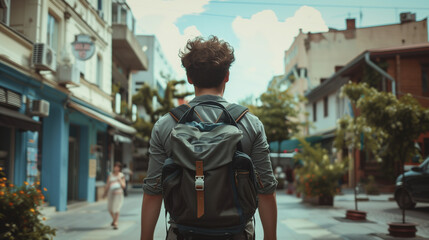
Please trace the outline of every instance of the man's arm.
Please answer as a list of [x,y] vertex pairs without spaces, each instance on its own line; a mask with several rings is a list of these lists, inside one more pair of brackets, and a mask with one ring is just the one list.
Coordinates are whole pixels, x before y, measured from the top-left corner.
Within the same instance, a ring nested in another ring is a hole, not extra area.
[[271,193],[273,194],[258,194],[259,202],[258,206],[260,218],[263,226],[264,234],[264,240],[276,240],[277,215],[277,211],[276,198],[275,193]]
[[143,198],[141,214],[141,240],[152,240],[153,238],[155,227],[158,220],[162,202],[162,195],[154,195],[144,194]]

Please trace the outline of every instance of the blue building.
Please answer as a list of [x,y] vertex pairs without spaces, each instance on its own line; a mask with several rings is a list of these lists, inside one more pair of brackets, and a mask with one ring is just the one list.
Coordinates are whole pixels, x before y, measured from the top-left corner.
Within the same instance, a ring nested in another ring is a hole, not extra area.
[[[24,0],[5,1],[9,4],[0,7],[0,102],[0,166],[6,174],[9,181],[20,186],[26,181],[31,183],[40,181],[42,188],[48,188],[44,193],[46,201],[58,211],[65,211],[69,205],[77,201],[93,202],[98,200],[104,188],[108,173],[112,169],[114,161],[120,161],[115,153],[122,142],[130,142],[137,130],[119,120],[112,108],[112,54],[111,1],[78,1],[74,7],[62,0],[34,1],[42,7],[38,9]],[[118,37],[122,47],[127,45],[127,37]],[[80,45],[72,48],[72,43],[78,41]],[[31,18],[35,21],[25,21]],[[94,22],[89,24],[86,20]]]

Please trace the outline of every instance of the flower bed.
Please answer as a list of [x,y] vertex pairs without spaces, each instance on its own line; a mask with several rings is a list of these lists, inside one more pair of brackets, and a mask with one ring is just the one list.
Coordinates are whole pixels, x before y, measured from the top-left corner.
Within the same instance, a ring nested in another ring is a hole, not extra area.
[[[16,186],[9,182],[1,168],[0,169],[0,239],[22,240],[33,239],[51,239],[51,236],[55,236],[55,230],[48,226],[44,225],[43,221],[46,219],[42,217],[38,208],[43,203],[44,197],[40,188],[40,182],[31,185],[25,181],[23,186]],[[42,190],[46,192],[47,188]]]

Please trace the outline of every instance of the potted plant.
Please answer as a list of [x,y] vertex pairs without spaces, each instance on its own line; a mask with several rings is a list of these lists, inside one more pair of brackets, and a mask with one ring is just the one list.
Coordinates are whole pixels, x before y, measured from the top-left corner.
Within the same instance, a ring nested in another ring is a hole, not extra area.
[[302,151],[295,155],[294,159],[302,161],[302,166],[296,169],[297,185],[297,190],[303,194],[304,202],[307,202],[320,205],[333,205],[333,199],[336,194],[340,192],[339,180],[343,175],[346,170],[346,163],[334,160],[333,162],[329,157],[327,150],[320,147],[320,145],[311,146],[309,143],[302,139],[300,139],[302,147]]
[[[21,186],[16,186],[9,182],[1,168],[0,169],[0,239],[13,239],[17,240],[22,239],[50,239],[54,236],[56,230],[44,224],[43,222],[45,218],[41,216],[39,208],[43,202],[44,197],[40,188],[40,183],[30,184],[26,182]],[[46,192],[47,188],[42,190]]]

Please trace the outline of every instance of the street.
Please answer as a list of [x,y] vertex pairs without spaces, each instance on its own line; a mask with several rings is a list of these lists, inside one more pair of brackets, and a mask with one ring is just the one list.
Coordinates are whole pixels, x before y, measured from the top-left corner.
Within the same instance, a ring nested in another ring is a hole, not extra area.
[[[352,222],[344,219],[346,209],[354,209],[353,195],[349,193],[335,197],[334,207],[320,206],[314,206],[303,203],[301,199],[285,194],[283,190],[277,192],[278,210],[278,239],[294,239],[298,240],[315,239],[353,239],[357,240],[368,239],[392,239],[387,236],[388,230],[387,222],[401,221],[401,212],[394,201],[388,201],[389,195],[369,196],[369,201],[359,203],[359,210],[368,212],[367,222]],[[142,195],[139,191],[134,189],[125,200],[120,216],[118,230],[113,230],[110,225],[111,219],[106,209],[106,201],[75,206],[66,212],[51,213],[46,223],[57,229],[57,236],[53,239],[65,239],[88,240],[107,239],[111,240],[126,239],[138,239],[140,232],[140,211]],[[416,209],[407,211],[407,221],[419,223],[417,235],[422,239],[429,239],[429,204],[418,204]],[[154,239],[165,239],[165,218],[162,210],[156,227]],[[263,239],[262,226],[257,215],[256,228],[256,239]]]

